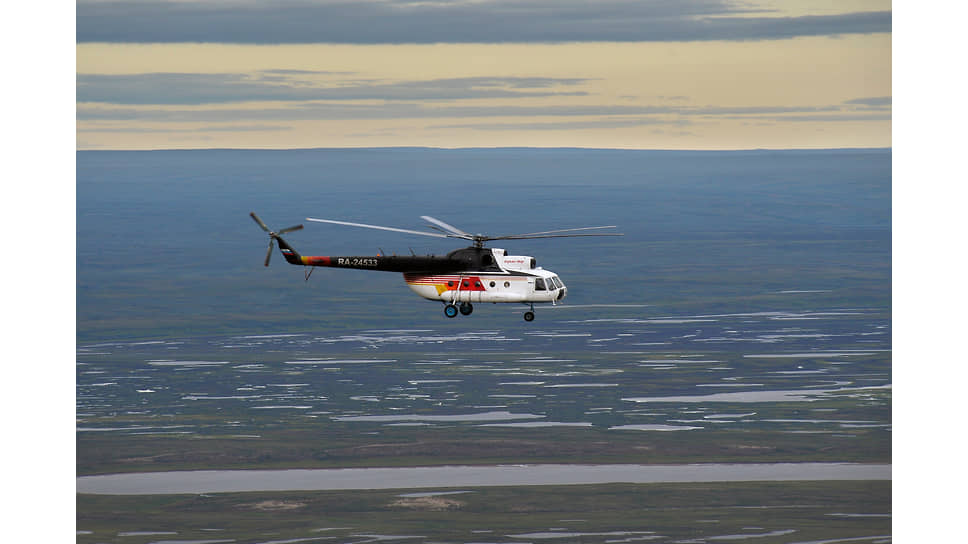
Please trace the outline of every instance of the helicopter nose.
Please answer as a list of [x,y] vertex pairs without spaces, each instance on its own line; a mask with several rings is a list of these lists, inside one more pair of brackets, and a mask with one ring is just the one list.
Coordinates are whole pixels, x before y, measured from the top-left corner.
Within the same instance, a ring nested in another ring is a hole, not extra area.
[[561,300],[566,296],[567,292],[567,288],[563,286],[559,291],[559,293],[557,297],[557,300]]

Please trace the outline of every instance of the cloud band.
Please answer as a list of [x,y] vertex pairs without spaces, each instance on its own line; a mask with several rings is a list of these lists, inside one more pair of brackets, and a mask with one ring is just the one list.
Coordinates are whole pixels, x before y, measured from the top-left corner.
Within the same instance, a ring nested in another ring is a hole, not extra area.
[[776,16],[751,10],[746,4],[719,0],[663,0],[648,2],[605,0],[593,2],[569,0],[487,0],[475,2],[422,2],[398,0],[315,1],[303,0],[253,1],[79,0],[76,10],[76,38],[78,42],[158,43],[194,42],[252,44],[292,44],[315,43],[372,44],[580,42],[593,41],[632,42],[788,39],[793,37],[891,32],[892,20],[891,11],[862,12],[828,15]]

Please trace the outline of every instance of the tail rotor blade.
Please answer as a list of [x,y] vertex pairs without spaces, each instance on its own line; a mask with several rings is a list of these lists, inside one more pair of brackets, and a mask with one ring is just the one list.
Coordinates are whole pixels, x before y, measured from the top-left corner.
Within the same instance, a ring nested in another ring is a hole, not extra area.
[[304,228],[302,224],[301,224],[290,227],[289,227],[278,232],[279,235],[294,231],[296,231]]
[[250,212],[250,215],[253,219],[263,230],[267,232],[271,232],[271,231],[265,224],[254,212]]
[[269,266],[273,249],[277,238],[281,240],[280,235],[290,232],[300,230],[304,228],[302,224],[292,226],[277,232],[272,231],[254,212],[250,212],[250,215],[255,222],[269,235],[269,243],[264,263],[267,268]]
[[274,245],[274,239],[270,239],[264,264],[267,268],[269,266],[272,253]]

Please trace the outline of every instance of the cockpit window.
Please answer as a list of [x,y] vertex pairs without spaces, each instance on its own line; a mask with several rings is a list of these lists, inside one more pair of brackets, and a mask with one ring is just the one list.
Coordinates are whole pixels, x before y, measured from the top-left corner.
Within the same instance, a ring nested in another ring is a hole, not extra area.
[[541,278],[536,278],[535,281],[535,290],[538,291],[542,291],[546,290],[545,283],[543,279]]

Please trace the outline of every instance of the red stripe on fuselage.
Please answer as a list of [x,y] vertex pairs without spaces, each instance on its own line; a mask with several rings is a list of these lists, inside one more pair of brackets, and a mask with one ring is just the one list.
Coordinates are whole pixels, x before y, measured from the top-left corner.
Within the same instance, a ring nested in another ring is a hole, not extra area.
[[477,291],[485,291],[484,283],[479,276],[451,276],[429,275],[405,274],[405,280],[408,284],[421,285],[446,285],[446,290]]
[[331,266],[331,258],[327,256],[310,256],[302,258],[303,264],[313,266]]

